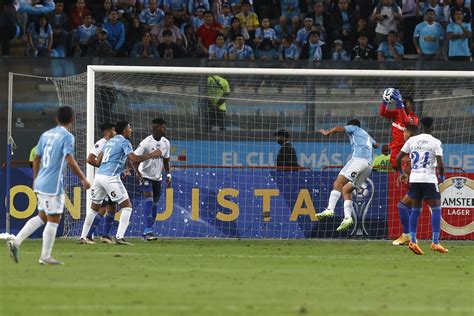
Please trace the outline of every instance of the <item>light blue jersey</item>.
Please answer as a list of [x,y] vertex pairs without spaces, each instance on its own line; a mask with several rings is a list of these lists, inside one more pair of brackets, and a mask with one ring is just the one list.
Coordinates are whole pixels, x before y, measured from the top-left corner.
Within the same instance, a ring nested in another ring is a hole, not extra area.
[[[448,55],[449,57],[462,56],[471,56],[469,48],[469,41],[468,37],[463,39],[453,39],[449,40],[449,48]],[[446,32],[451,33],[455,35],[459,35],[463,34],[463,30],[462,30],[461,26],[455,23],[448,24]],[[467,31],[472,32],[471,25],[468,23],[463,23],[463,26]]]
[[65,128],[61,126],[58,126],[43,133],[37,145],[37,151],[36,155],[41,157],[40,169],[37,177],[34,183],[34,191],[41,194],[48,195],[60,195],[64,193],[63,174],[66,163],[65,159],[67,155],[74,155],[74,136]]
[[227,50],[226,44],[221,47],[219,47],[215,44],[211,44],[209,48],[209,54],[215,54],[215,59],[224,59],[225,54]]
[[352,158],[359,158],[367,160],[369,164],[372,162],[373,150],[372,152],[373,146],[376,142],[365,130],[359,127],[352,125],[348,125],[344,127],[346,132],[349,137],[352,148]]
[[101,164],[98,171],[98,174],[110,176],[117,176],[121,174],[124,170],[126,161],[129,154],[133,152],[132,146],[129,140],[128,140],[121,135],[117,135],[109,140],[104,146],[103,151],[103,155]]
[[419,38],[419,46],[423,54],[431,55],[429,54],[436,54],[440,49],[440,41],[443,37],[444,32],[443,28],[439,23],[435,22],[431,25],[426,22],[419,23],[415,28],[414,33],[412,37]]

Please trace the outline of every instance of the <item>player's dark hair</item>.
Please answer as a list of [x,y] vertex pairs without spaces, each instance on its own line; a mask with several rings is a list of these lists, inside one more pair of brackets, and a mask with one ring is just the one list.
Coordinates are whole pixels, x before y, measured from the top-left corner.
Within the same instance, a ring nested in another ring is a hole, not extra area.
[[204,13],[204,16],[209,15],[211,15],[213,18],[213,14],[212,11],[208,10],[207,9]]
[[347,125],[351,125],[355,126],[360,127],[361,125],[360,121],[356,119],[351,119],[353,120],[348,121]]
[[58,108],[57,113],[57,119],[60,124],[68,124],[72,122],[73,116],[73,110],[71,107],[67,106],[62,106]]
[[320,32],[318,30],[315,30],[311,31],[308,35],[309,38],[311,35],[318,35],[316,36],[320,37]]
[[168,36],[172,37],[172,32],[169,30],[163,30],[162,34],[163,38],[164,36]]
[[434,119],[430,117],[425,117],[421,119],[421,126],[426,130],[431,130],[433,127],[434,123]]
[[101,131],[103,132],[107,130],[111,129],[115,127],[115,125],[111,123],[105,123],[101,125]]
[[405,126],[405,130],[409,132],[411,136],[417,135],[419,131],[419,129],[417,125],[416,125],[409,124]]
[[125,129],[129,124],[129,122],[125,121],[118,121],[115,125],[115,129],[117,134],[123,134],[123,132]]
[[394,34],[392,35],[398,36],[398,32],[393,30],[389,31],[387,35]]
[[411,96],[403,96],[403,99],[405,99],[409,100],[412,105],[414,105],[414,98]]
[[434,10],[430,8],[431,9],[427,9],[425,12],[425,16],[427,13],[431,13],[435,14],[435,11]]
[[166,123],[166,121],[162,118],[155,118],[152,122],[153,124],[160,125],[165,125]]

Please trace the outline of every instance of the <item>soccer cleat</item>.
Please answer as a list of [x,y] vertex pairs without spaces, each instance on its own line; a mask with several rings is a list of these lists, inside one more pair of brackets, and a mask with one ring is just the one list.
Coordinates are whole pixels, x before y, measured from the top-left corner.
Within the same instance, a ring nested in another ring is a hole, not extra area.
[[353,226],[354,222],[352,218],[344,218],[339,227],[335,230],[339,232],[344,231],[348,229]]
[[152,233],[147,233],[143,235],[144,240],[147,241],[153,241],[159,239]]
[[95,244],[95,242],[86,237],[87,238],[81,238],[79,242],[79,244]]
[[445,248],[440,244],[438,244],[432,243],[430,248],[431,248],[432,251],[434,251],[442,253],[447,253],[450,251],[446,248]]
[[115,238],[115,244],[120,245],[133,245],[132,243],[128,242],[123,238]]
[[424,253],[420,247],[417,243],[414,243],[410,241],[409,244],[409,249],[414,253],[417,255],[424,255]]
[[20,262],[19,261],[18,257],[19,251],[19,247],[15,245],[13,240],[8,240],[10,241],[7,241],[6,245],[9,251],[10,258],[16,263]]
[[316,217],[318,220],[326,218],[334,217],[334,211],[332,210],[327,209],[323,211],[324,212],[318,213],[316,215]]
[[410,241],[410,236],[407,234],[402,234],[400,237],[392,242],[392,245],[397,246],[408,245]]
[[45,259],[41,258],[39,259],[39,263],[43,265],[63,265],[64,263],[55,259],[51,257]]
[[102,243],[113,244],[113,243],[112,239],[108,236],[102,236],[101,235],[100,240]]

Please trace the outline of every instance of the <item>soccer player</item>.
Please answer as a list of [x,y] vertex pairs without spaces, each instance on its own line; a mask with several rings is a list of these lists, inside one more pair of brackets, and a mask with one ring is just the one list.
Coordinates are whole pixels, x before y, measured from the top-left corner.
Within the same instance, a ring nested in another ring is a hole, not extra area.
[[[379,114],[384,117],[392,121],[392,140],[389,145],[391,149],[390,163],[395,170],[397,169],[396,158],[404,143],[404,137],[403,132],[406,125],[418,125],[418,117],[413,111],[414,107],[413,100],[410,96],[403,98],[398,90],[394,90],[391,96],[386,94],[391,93],[390,89],[385,89],[383,100],[379,110]],[[387,100],[394,100],[396,108],[391,110],[387,109]]]
[[344,231],[351,227],[354,223],[352,216],[353,211],[352,196],[352,191],[361,186],[371,173],[372,149],[378,147],[376,141],[364,130],[360,126],[360,120],[353,119],[348,122],[346,126],[337,126],[327,130],[321,129],[320,132],[326,136],[336,133],[346,133],[349,137],[352,148],[352,158],[344,167],[340,172],[333,185],[333,190],[331,191],[327,208],[323,212],[316,214],[317,218],[321,219],[329,217],[334,217],[334,209],[342,193],[344,201],[344,219],[336,231]]
[[14,262],[18,263],[19,248],[22,242],[42,226],[46,223],[43,233],[43,238],[41,255],[39,259],[39,264],[52,265],[62,264],[62,262],[54,259],[51,255],[58,227],[63,211],[65,198],[63,178],[63,174],[66,163],[73,172],[80,178],[82,186],[85,190],[89,189],[90,185],[74,158],[74,137],[69,131],[72,125],[73,119],[73,111],[71,107],[65,106],[59,108],[58,107],[56,119],[58,126],[47,131],[42,134],[37,146],[37,152],[33,162],[33,168],[34,190],[36,193],[38,201],[38,215],[29,220],[14,239],[7,242],[10,255]]
[[166,175],[166,184],[168,188],[171,186],[170,159],[170,141],[164,137],[166,134],[166,121],[162,118],[157,118],[152,121],[152,134],[142,140],[142,141],[135,151],[135,155],[142,155],[150,153],[156,149],[160,150],[162,154],[160,158],[146,161],[141,163],[137,162],[132,163],[137,175],[141,181],[144,199],[144,209],[145,227],[143,236],[146,241],[157,240],[153,233],[153,224],[155,220],[157,212],[159,200],[161,195],[162,181],[162,171],[164,168]]
[[[93,240],[93,235],[101,220],[104,219],[100,240],[105,243],[111,244],[112,240],[109,235],[114,219],[116,209],[114,203],[111,202],[110,198],[106,196],[102,205],[98,212],[88,233],[85,231],[84,226],[81,235],[80,244],[96,244]],[[110,123],[106,123],[101,126],[102,138],[96,142],[93,148],[87,158],[87,163],[95,167],[95,174],[100,166],[100,162],[98,158],[106,142],[110,139],[115,136],[115,125]]]
[[437,167],[440,179],[444,182],[444,176],[443,153],[441,141],[431,135],[433,129],[434,121],[431,117],[426,117],[421,120],[422,131],[420,135],[414,136],[408,139],[401,150],[396,159],[398,168],[400,171],[400,181],[405,182],[408,180],[408,176],[401,167],[403,157],[410,154],[411,162],[411,172],[409,178],[410,189],[408,194],[412,200],[412,207],[409,219],[409,226],[410,236],[409,249],[418,255],[424,255],[423,251],[417,243],[416,237],[418,222],[423,200],[427,200],[432,212],[431,220],[433,233],[432,238],[431,250],[446,254],[449,250],[445,248],[439,243],[439,239],[441,228],[441,197],[438,185],[438,179],[436,175],[436,169]]
[[129,223],[132,210],[132,205],[125,187],[122,182],[120,176],[124,169],[127,158],[134,162],[142,162],[151,159],[160,157],[162,153],[158,148],[153,152],[138,156],[133,151],[132,146],[129,140],[132,134],[132,130],[130,124],[125,121],[120,121],[115,124],[115,128],[117,135],[109,140],[104,146],[103,151],[99,154],[100,166],[94,180],[91,192],[92,201],[90,209],[87,211],[83,229],[87,232],[90,228],[99,210],[104,199],[108,195],[111,201],[118,204],[121,210],[121,214],[115,239],[115,243],[121,245],[132,245],[123,238]]

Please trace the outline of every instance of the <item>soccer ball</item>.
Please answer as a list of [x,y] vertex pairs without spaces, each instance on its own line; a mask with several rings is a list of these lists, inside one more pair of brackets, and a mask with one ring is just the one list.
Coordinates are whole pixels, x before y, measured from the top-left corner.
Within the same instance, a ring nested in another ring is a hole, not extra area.
[[385,103],[389,104],[393,102],[392,97],[393,94],[395,90],[394,88],[386,88],[383,94],[383,99]]

